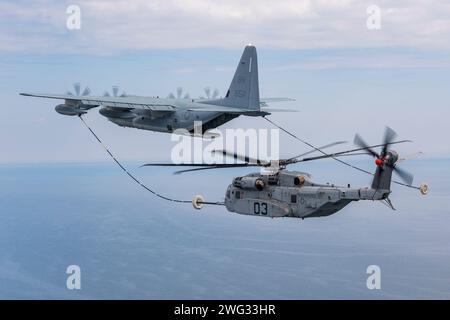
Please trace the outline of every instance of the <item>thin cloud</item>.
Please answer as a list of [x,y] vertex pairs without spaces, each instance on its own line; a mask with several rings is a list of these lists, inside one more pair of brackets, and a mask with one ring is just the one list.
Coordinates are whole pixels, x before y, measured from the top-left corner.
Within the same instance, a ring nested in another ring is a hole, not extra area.
[[192,0],[188,1],[164,0],[159,1],[137,0],[130,1],[80,0],[75,3],[81,7],[82,19],[82,30],[70,31],[66,29],[66,10],[68,3],[50,0],[31,2],[0,2],[0,52],[49,52],[106,54],[128,50],[141,50],[157,48],[185,48],[208,47],[239,48],[244,44],[250,42],[266,47],[300,49],[305,48],[356,48],[404,46],[422,48],[449,49],[450,27],[450,4],[440,0],[421,0],[417,1],[395,0],[379,1],[382,29],[374,31],[366,28],[367,13],[366,9],[373,1],[336,0],[330,1],[290,0],[286,1],[258,0],[243,1],[233,0]]

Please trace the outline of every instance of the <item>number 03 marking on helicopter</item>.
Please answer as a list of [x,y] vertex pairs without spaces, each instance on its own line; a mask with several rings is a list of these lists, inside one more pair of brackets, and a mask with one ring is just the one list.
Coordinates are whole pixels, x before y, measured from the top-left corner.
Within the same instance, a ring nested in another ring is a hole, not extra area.
[[266,202],[254,202],[253,208],[254,210],[254,214],[259,215],[257,214],[266,215],[268,214],[268,207]]

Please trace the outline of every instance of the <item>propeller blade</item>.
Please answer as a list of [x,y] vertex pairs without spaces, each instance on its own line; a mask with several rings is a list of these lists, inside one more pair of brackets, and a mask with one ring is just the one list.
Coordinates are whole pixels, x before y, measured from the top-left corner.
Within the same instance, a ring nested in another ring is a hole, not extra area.
[[74,86],[75,93],[78,97],[80,94],[80,92],[81,88],[80,83],[76,83],[72,86]]
[[88,96],[91,92],[90,88],[88,87],[86,87],[83,92],[82,95],[83,96]]
[[412,174],[396,166],[394,168],[394,172],[396,172],[396,173],[406,184],[411,185],[412,185],[414,177]]
[[215,99],[219,96],[219,92],[220,93],[218,89],[216,89],[213,91],[212,98]]
[[204,91],[208,100],[209,99],[211,98],[211,91],[210,87],[206,87],[205,86]]
[[110,96],[109,92],[105,91],[103,95],[105,97],[110,97]]
[[363,140],[359,134],[356,134],[354,140],[354,144],[358,146],[362,149],[367,150],[368,153],[377,158],[379,158],[380,157],[378,153],[377,153],[369,147],[369,145]]
[[177,99],[180,99],[182,95],[183,90],[182,87],[178,87],[177,90]]
[[383,142],[383,146],[384,145],[382,149],[381,154],[382,157],[386,155],[388,149],[388,145],[394,140],[397,135],[395,131],[389,127],[386,127],[385,130]]
[[112,88],[113,96],[116,97],[118,96],[119,88],[118,86],[113,86]]

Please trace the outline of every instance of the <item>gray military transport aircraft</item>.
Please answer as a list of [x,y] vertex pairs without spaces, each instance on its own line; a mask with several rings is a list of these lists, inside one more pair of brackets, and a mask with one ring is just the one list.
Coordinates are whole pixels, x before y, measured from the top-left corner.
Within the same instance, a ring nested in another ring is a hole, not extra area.
[[90,91],[88,88],[80,95],[79,85],[76,95],[70,93],[65,95],[53,94],[19,93],[26,96],[65,100],[64,104],[57,105],[55,109],[60,114],[71,116],[79,116],[86,113],[93,108],[101,106],[100,113],[112,122],[120,126],[162,132],[171,133],[180,128],[185,129],[194,134],[194,122],[198,121],[202,122],[202,135],[206,131],[220,126],[241,115],[252,116],[264,116],[269,115],[271,111],[295,111],[297,110],[276,109],[272,110],[268,108],[268,103],[294,100],[289,98],[274,98],[260,99],[259,92],[257,53],[255,46],[247,45],[244,50],[229,88],[224,98],[216,99],[205,99],[177,98],[173,96],[168,98],[123,95],[117,96],[106,95],[102,96],[89,96]]

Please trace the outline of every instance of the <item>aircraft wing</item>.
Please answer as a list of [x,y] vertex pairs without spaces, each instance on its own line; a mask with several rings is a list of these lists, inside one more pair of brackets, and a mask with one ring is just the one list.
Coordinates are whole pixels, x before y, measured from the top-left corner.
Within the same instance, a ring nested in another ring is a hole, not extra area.
[[[177,110],[183,110],[205,112],[218,112],[240,114],[255,116],[269,115],[269,109],[265,109],[258,111],[253,111],[243,108],[208,104],[190,101],[177,102],[177,99],[170,99],[136,96],[113,97],[101,96],[83,96],[52,94],[27,93],[19,93],[25,96],[64,100],[69,102],[78,102],[84,105],[86,109],[101,106],[113,108],[130,109],[142,109],[150,111],[167,112],[173,112]],[[285,98],[269,98],[264,101],[290,101],[293,99]]]
[[84,105],[91,106],[91,107],[98,106],[133,109],[139,108],[140,109],[145,109],[153,111],[163,111],[172,112],[179,108],[171,102],[171,99],[163,99],[148,97],[131,96],[119,97],[91,96],[77,96],[71,95],[49,94],[20,93],[20,95],[26,96],[65,100],[72,101],[78,101]]
[[189,110],[187,111],[209,112],[213,112],[230,113],[247,115],[256,116],[269,115],[270,113],[260,110],[262,111],[258,110],[253,111],[248,109],[232,107],[216,105],[206,105],[196,104],[186,110]]

